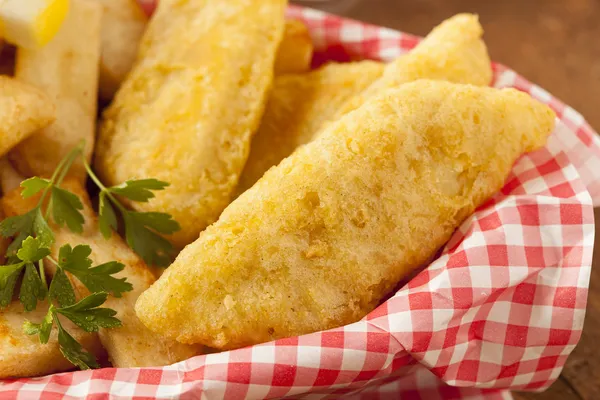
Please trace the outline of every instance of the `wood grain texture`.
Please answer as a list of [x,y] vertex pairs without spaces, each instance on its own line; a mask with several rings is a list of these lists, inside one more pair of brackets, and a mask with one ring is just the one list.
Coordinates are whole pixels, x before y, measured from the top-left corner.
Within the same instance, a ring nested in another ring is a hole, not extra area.
[[[600,127],[600,0],[502,0],[333,0],[323,3],[316,1],[304,0],[296,3],[353,18],[423,36],[436,24],[456,13],[465,11],[478,13],[485,31],[485,37],[492,59],[509,66],[530,80],[538,84],[580,112],[597,131]],[[584,330],[580,343],[569,358],[561,378],[545,393],[514,393],[516,400],[600,399],[600,290],[600,223],[596,228],[596,240],[588,306]],[[600,208],[595,211],[596,221],[600,220]]]

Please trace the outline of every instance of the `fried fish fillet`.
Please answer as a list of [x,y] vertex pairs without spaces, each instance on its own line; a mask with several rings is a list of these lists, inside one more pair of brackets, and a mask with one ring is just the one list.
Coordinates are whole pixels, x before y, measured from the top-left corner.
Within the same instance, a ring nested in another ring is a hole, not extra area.
[[261,178],[266,171],[289,155],[299,146],[312,140],[313,135],[351,98],[366,88],[382,75],[384,68],[382,63],[370,61],[351,63],[331,63],[307,74],[295,75],[287,75],[276,77],[273,88],[267,104],[260,128],[252,139],[250,153],[236,189],[236,195],[241,194]]
[[313,53],[314,48],[308,27],[302,21],[296,20],[287,20],[285,26],[284,35],[277,54],[274,69],[276,75],[295,73],[303,73],[310,70]]
[[32,134],[37,130],[50,124],[55,120],[56,110],[54,104],[44,93],[33,87],[6,76],[0,76],[0,156],[6,154],[9,150]]
[[[184,345],[157,335],[141,324],[134,311],[134,305],[139,295],[154,282],[155,278],[143,261],[129,248],[116,233],[107,241],[100,233],[96,217],[85,189],[76,180],[69,180],[62,185],[79,196],[84,205],[85,226],[82,234],[73,233],[67,228],[51,224],[56,240],[51,253],[56,259],[60,247],[68,243],[73,247],[79,244],[88,245],[92,250],[91,258],[96,265],[111,261],[119,261],[125,265],[125,269],[114,276],[120,278],[125,277],[133,286],[133,291],[125,293],[121,298],[109,297],[104,306],[115,310],[123,325],[119,328],[99,330],[100,341],[106,350],[113,367],[137,367],[163,366],[187,359],[199,353],[202,347]],[[26,212],[37,203],[37,199],[22,199],[19,189],[6,195],[1,202],[7,216],[22,214]],[[71,279],[78,293],[87,294],[87,290],[78,279]],[[48,263],[48,268],[52,274],[52,264]]]
[[[104,8],[101,33],[102,41],[100,68],[100,81],[99,88],[100,96],[105,100],[112,99],[132,67],[136,58],[140,41],[146,28],[148,19],[135,0],[98,0]],[[283,39],[276,57],[275,66],[275,74],[297,73],[309,71],[312,59],[313,46],[308,29],[301,21],[295,20],[286,21]]]
[[372,96],[378,94],[383,90],[395,88],[405,83],[421,79],[443,80],[456,83],[479,85],[489,85],[492,78],[492,68],[486,46],[482,39],[483,31],[476,14],[458,14],[442,22],[432,30],[427,37],[405,56],[399,58],[387,66],[382,77],[366,90],[350,100],[338,113],[338,117],[357,108]]
[[169,237],[177,247],[182,247],[196,239],[205,227],[216,220],[228,203],[248,155],[251,137],[258,127],[272,82],[275,55],[283,34],[285,0],[235,0],[225,1],[189,0],[165,0],[160,2],[144,36],[136,64],[105,114],[97,144],[96,168],[104,182],[110,185],[119,184],[129,179],[154,177],[169,182],[170,186],[148,202],[130,204],[138,211],[158,211],[170,213],[180,224],[183,230]]
[[124,79],[131,69],[136,57],[140,41],[145,30],[148,18],[139,6],[136,0],[97,0],[103,7],[103,14],[101,30],[101,47],[99,91],[101,97],[106,100],[111,100]]
[[[361,77],[361,63],[354,66],[325,67],[321,73],[317,72],[308,77],[288,77],[276,80],[274,92],[269,101],[260,127],[251,144],[251,152],[236,191],[238,195],[250,187],[270,168],[292,153],[295,148],[312,140],[327,123],[356,108],[370,97],[386,89],[398,87],[402,84],[419,79],[436,79],[478,85],[488,85],[491,79],[491,65],[485,44],[481,39],[483,31],[475,15],[460,14],[440,23],[415,49],[386,66],[382,76],[375,76],[365,69],[365,75]],[[372,84],[367,88],[363,87],[370,79]],[[352,79],[357,79],[354,85],[348,83]],[[306,83],[293,83],[294,80]]]
[[501,188],[514,162],[521,154],[543,146],[554,125],[554,114],[548,107],[513,89],[502,90],[437,81],[422,80],[387,91],[367,101],[365,105],[328,126],[316,140],[298,149],[231,204],[216,223],[207,228],[194,243],[186,247],[158,281],[139,297],[135,310],[144,324],[160,334],[185,343],[200,343],[220,349],[229,349],[326,329],[357,321],[377,306],[384,296],[390,293],[401,279],[428,260],[449,239],[456,228],[482,203]]
[[[14,149],[9,156],[18,171],[25,176],[49,176],[66,154],[85,139],[84,155],[90,160],[93,150],[97,112],[97,96],[100,44],[100,27],[102,12],[100,5],[86,0],[71,0],[69,13],[58,33],[48,45],[38,49],[18,49],[15,73],[17,79],[35,86],[41,89],[57,102],[57,119],[54,124],[37,132]],[[86,174],[82,163],[78,161],[73,166],[70,173],[81,181],[85,179]]]
[[[44,302],[39,303],[35,311],[25,312],[21,304],[16,300],[6,308],[0,310],[0,379],[39,376],[71,370],[75,368],[72,364],[63,357],[59,349],[56,326],[54,326],[48,344],[41,344],[37,335],[29,336],[23,332],[23,325],[25,321],[38,322],[42,321],[48,309],[48,305]],[[104,351],[101,345],[97,334],[85,332],[67,319],[60,316],[62,326],[86,349],[98,358],[102,358]]]

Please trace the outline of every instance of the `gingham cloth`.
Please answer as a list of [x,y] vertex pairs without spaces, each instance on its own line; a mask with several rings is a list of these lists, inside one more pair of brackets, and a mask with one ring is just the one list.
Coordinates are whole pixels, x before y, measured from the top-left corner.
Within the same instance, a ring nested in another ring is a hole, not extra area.
[[[111,369],[65,373],[41,378],[4,381],[0,388],[0,398],[88,399],[119,398],[269,398],[289,396],[295,398],[334,398],[344,394],[354,398],[509,399],[508,390],[544,390],[558,377],[566,359],[579,340],[584,319],[594,240],[593,200],[600,206],[600,140],[579,113],[503,66],[495,65],[495,86],[519,88],[554,108],[560,121],[546,148],[520,158],[502,191],[465,222],[448,243],[440,257],[363,320],[344,327],[227,352],[200,356],[165,368]],[[317,50],[315,65],[328,60],[346,61],[361,58],[391,60],[415,46],[418,38],[398,32],[336,17],[312,10],[290,7],[289,16],[304,20],[309,25]]]

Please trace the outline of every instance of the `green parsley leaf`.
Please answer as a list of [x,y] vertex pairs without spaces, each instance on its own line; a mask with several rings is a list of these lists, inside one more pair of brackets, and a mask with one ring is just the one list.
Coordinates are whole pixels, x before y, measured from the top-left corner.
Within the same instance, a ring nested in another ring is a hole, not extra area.
[[170,214],[158,212],[128,212],[129,222],[133,221],[137,224],[143,225],[159,233],[166,234],[171,234],[181,230],[179,223],[173,219]]
[[84,218],[80,210],[83,210],[83,205],[77,195],[53,185],[51,195],[51,203],[53,216],[56,223],[60,226],[66,224],[71,231],[75,233],[82,233],[83,231]]
[[38,302],[36,301],[45,299],[47,291],[42,282],[37,269],[33,264],[27,263],[25,266],[25,273],[21,285],[19,299],[23,305],[26,311],[31,311],[35,309]]
[[54,315],[53,312],[53,308],[51,307],[40,324],[33,323],[27,320],[24,321],[23,328],[24,332],[28,335],[34,335],[39,334],[40,343],[44,344],[48,343],[53,323],[53,319]]
[[20,185],[23,189],[20,195],[24,198],[28,198],[47,188],[47,187],[51,185],[51,181],[41,178],[37,177],[34,177],[24,180]]
[[23,263],[17,263],[19,264],[14,264],[10,265],[0,266],[0,289],[4,289],[8,283],[9,280],[12,275],[18,272],[20,272],[24,265]]
[[173,250],[172,244],[166,239],[155,232],[147,228],[144,224],[136,215],[142,213],[136,213],[128,212],[123,214],[125,225],[125,230],[126,240],[129,246],[138,254],[142,257],[147,264],[167,267],[171,262],[171,257]]
[[120,185],[108,188],[109,191],[116,194],[127,198],[133,201],[146,202],[150,199],[155,197],[154,193],[152,193],[152,190],[163,190],[170,184],[156,179],[142,179],[140,180],[129,180]]
[[0,234],[5,237],[11,237],[18,233],[24,233],[31,234],[33,230],[33,223],[35,215],[35,209],[23,215],[10,217],[3,220],[0,224]]
[[121,321],[115,317],[116,311],[106,308],[97,308],[106,301],[108,295],[105,291],[91,294],[74,305],[57,309],[57,312],[63,315],[69,319],[74,323],[87,332],[96,332],[101,328],[113,328],[122,326]]
[[117,222],[117,218],[114,210],[107,197],[107,193],[101,190],[99,197],[99,228],[105,239],[109,239],[112,235],[112,231],[115,230],[116,231],[118,226]]
[[11,304],[13,297],[14,291],[18,278],[21,272],[20,270],[16,272],[9,276],[6,284],[3,289],[0,289],[0,308],[4,308]]
[[31,263],[36,262],[50,254],[50,249],[46,247],[42,247],[40,239],[29,236],[22,242],[21,247],[17,252],[17,256],[20,260]]
[[54,235],[42,213],[41,208],[36,208],[33,221],[33,230],[37,238],[40,242],[42,247],[46,247],[50,248],[55,241]]
[[89,257],[91,250],[90,246],[79,245],[72,249],[69,245],[64,245],[59,252],[59,266],[64,270],[69,272],[79,279],[92,293],[97,292],[107,292],[112,294],[116,297],[121,297],[123,292],[131,291],[133,287],[130,283],[126,282],[126,278],[118,279],[110,276],[121,271],[125,268],[123,264],[115,261],[109,262],[92,268],[92,261]]
[[76,301],[75,293],[70,281],[65,273],[62,268],[57,268],[56,272],[54,275],[50,284],[49,293],[49,299],[57,301],[60,307],[64,307],[69,306],[75,303]]
[[58,339],[60,351],[67,360],[82,370],[85,370],[93,368],[100,368],[94,356],[90,353],[84,350],[82,346],[67,332],[63,328],[58,319],[56,318],[58,330]]

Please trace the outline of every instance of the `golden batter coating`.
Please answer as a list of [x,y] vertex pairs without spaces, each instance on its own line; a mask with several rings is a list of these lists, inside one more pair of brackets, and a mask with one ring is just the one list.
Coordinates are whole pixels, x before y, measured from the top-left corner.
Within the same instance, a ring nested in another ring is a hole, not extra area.
[[311,141],[315,132],[319,131],[325,123],[329,121],[349,99],[359,93],[380,77],[384,69],[384,65],[374,61],[364,61],[353,63],[332,63],[307,74],[297,75],[285,75],[276,78],[260,127],[252,140],[250,153],[236,190],[237,195],[248,189],[270,168],[288,156],[299,146]]
[[196,0],[162,0],[150,22],[141,44],[136,64],[105,114],[97,145],[96,168],[104,182],[110,185],[119,184],[129,179],[154,177],[172,184],[149,202],[130,204],[138,211],[158,211],[170,213],[182,225],[182,230],[169,238],[179,248],[195,240],[205,227],[216,220],[228,203],[248,155],[251,137],[257,129],[272,82],[275,55],[283,34],[285,0],[238,0],[218,1]]
[[198,240],[184,249],[174,263],[153,286],[141,295],[136,304],[136,312],[144,324],[158,333],[185,343],[200,343],[220,349],[229,349],[326,329],[357,321],[376,307],[401,279],[428,260],[450,237],[456,228],[482,203],[501,188],[514,162],[521,154],[543,146],[554,125],[554,114],[548,107],[513,89],[502,90],[443,82],[421,80],[383,93],[367,101],[365,105],[328,126],[316,140],[298,149],[231,204],[222,214],[219,220],[204,231]]

